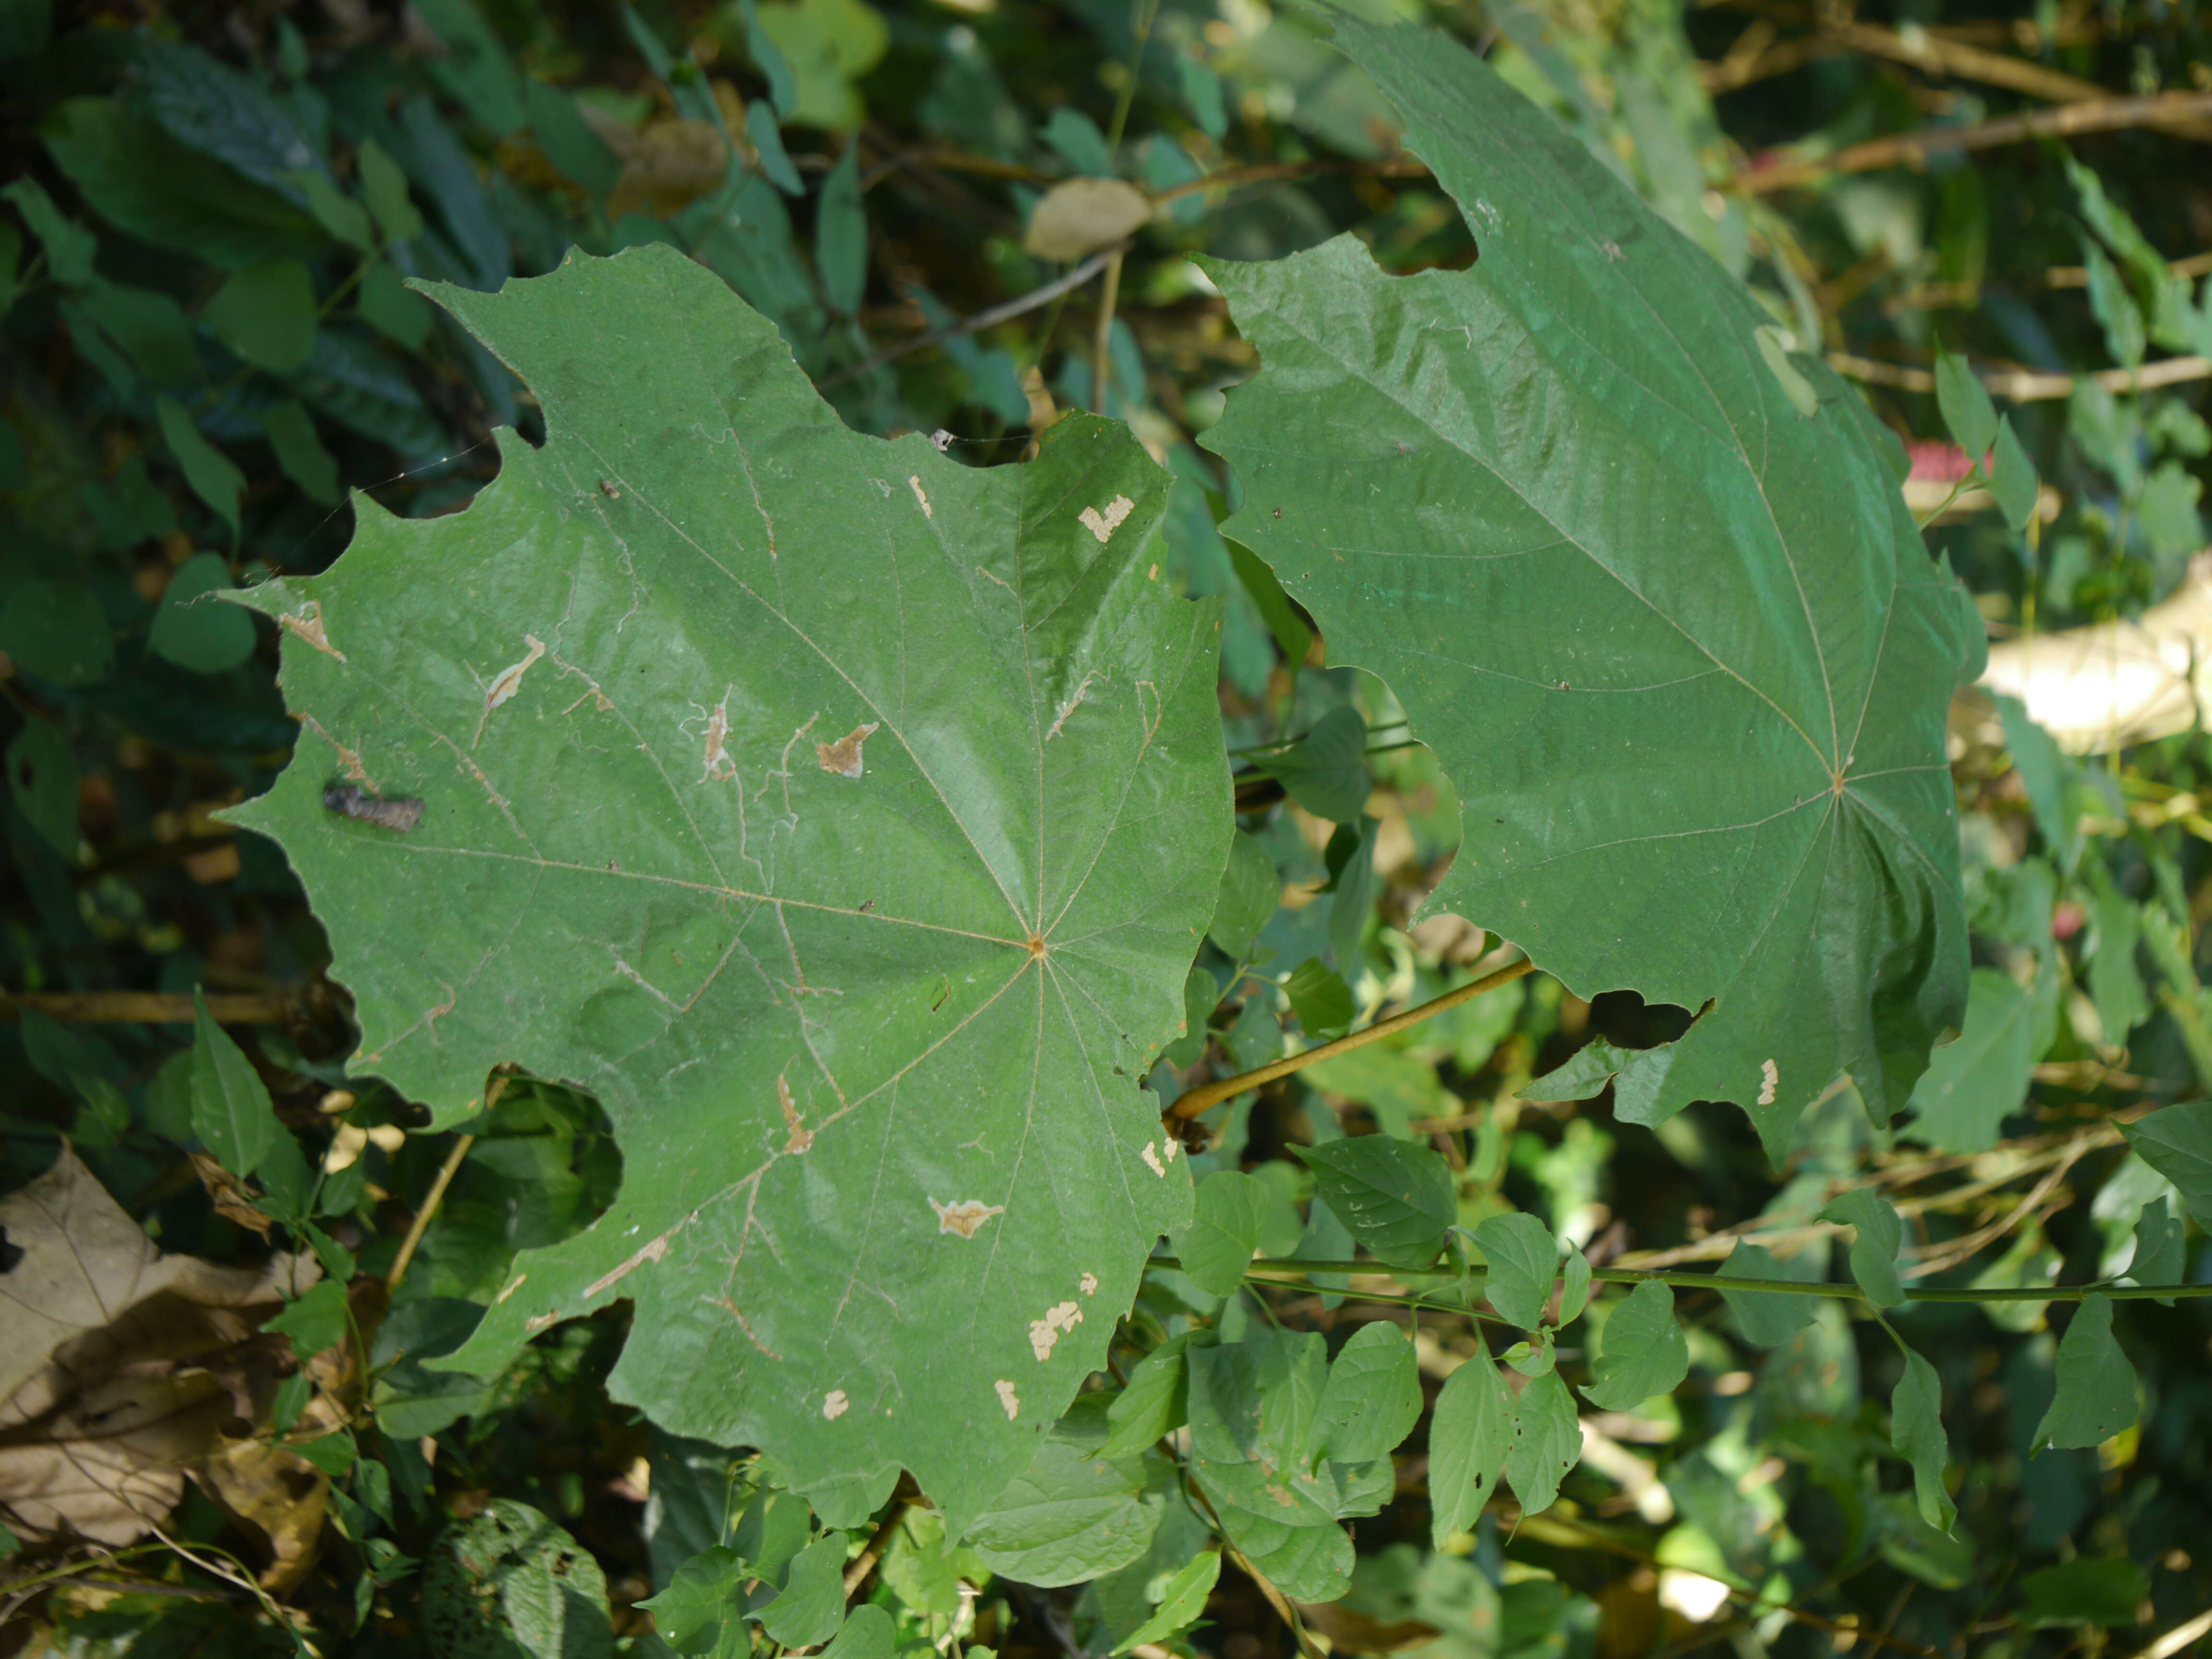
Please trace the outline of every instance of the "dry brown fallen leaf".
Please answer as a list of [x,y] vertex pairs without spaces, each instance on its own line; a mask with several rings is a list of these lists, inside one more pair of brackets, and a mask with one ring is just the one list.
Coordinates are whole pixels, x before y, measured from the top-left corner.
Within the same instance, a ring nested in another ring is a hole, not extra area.
[[1059,261],[1078,260],[1132,234],[1151,217],[1151,204],[1141,191],[1122,180],[1092,177],[1068,179],[1053,185],[1040,199],[1031,215],[1023,245],[1035,257]]
[[259,1269],[226,1268],[186,1255],[164,1255],[66,1146],[51,1170],[0,1201],[0,1220],[13,1264],[0,1274],[0,1504],[17,1534],[37,1540],[67,1534],[113,1546],[131,1543],[162,1522],[181,1497],[184,1480],[232,1434],[263,1419],[281,1366],[281,1346],[256,1334],[286,1295],[305,1288],[319,1275],[312,1258],[281,1255]]

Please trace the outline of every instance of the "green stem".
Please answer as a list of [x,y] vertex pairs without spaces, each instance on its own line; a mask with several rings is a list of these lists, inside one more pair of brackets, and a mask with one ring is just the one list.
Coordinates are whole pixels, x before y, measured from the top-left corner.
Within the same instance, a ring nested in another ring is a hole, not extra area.
[[1444,1012],[1482,994],[1534,971],[1534,962],[1525,957],[1425,1003],[1350,1035],[1237,1076],[1205,1084],[1182,1095],[1166,1113],[1178,1121],[1188,1121],[1218,1103],[1278,1079],[1367,1044]]
[[[1968,1303],[2076,1301],[2095,1293],[2118,1299],[2193,1298],[2212,1297],[2212,1285],[2123,1285],[2110,1283],[2075,1285],[1973,1288],[1906,1291],[1907,1302]],[[1598,1268],[1591,1271],[1594,1281],[1626,1284],[1658,1282],[1676,1288],[1820,1296],[1865,1302],[1866,1294],[1858,1285],[1769,1279],[1692,1272]],[[1443,1266],[1407,1270],[1373,1261],[1292,1258],[1261,1258],[1252,1261],[1247,1279],[1279,1287],[1335,1291],[1337,1287],[1256,1276],[1262,1272],[1352,1273],[1408,1278],[1457,1278],[1461,1270]],[[1174,1256],[1155,1256],[1146,1265],[1179,1270],[1182,1263]],[[1337,1292],[1375,1300],[1364,1291]]]

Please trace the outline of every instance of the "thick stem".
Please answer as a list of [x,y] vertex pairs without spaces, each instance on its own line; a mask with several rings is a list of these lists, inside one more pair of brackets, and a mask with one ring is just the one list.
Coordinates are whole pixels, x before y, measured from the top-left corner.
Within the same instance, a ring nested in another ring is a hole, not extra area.
[[1107,413],[1107,392],[1110,379],[1111,337],[1122,266],[1122,253],[1117,250],[1111,254],[1104,269],[1101,299],[1093,344],[1093,407],[1102,416]]
[[1341,1038],[1233,1077],[1205,1084],[1181,1096],[1165,1115],[1177,1121],[1188,1121],[1222,1101],[1336,1055],[1355,1049],[1442,1013],[1492,989],[1530,973],[1535,964],[1525,957],[1425,1003]]

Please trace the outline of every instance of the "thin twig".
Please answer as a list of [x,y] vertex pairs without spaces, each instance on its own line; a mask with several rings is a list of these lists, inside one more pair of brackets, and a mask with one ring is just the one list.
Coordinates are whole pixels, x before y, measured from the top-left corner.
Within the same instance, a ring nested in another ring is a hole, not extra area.
[[1387,178],[1428,176],[1431,171],[1426,163],[1409,155],[1379,162],[1334,161],[1254,163],[1221,168],[1203,176],[1151,193],[1150,199],[1156,209],[1190,195],[1218,190],[1231,190],[1261,183],[1289,182],[1324,176],[1365,175]]
[[1122,266],[1122,254],[1118,251],[1113,252],[1105,266],[1093,343],[1093,407],[1102,416],[1107,413],[1106,399],[1110,377],[1110,356],[1112,331]]
[[420,1243],[475,1139],[473,1135],[460,1135],[437,1174],[423,1203],[410,1224],[386,1280],[387,1294],[396,1293]]
[[[84,992],[10,994],[0,996],[0,1023],[16,1021],[23,1011],[34,1011],[64,1023],[194,1024],[198,1014],[191,994],[133,991]],[[285,1024],[299,1009],[295,998],[283,993],[208,994],[205,999],[211,1018],[222,1026]]]
[[1751,168],[1737,175],[1734,188],[1745,194],[1759,194],[1804,185],[1835,174],[1869,171],[1900,165],[1923,165],[1930,155],[1957,151],[1973,151],[2044,138],[2071,137],[2149,125],[2170,127],[2177,121],[2212,118],[2212,93],[2174,93],[2089,100],[2002,118],[1968,126],[1929,127],[1850,145],[1825,157]]
[[1381,1021],[1360,1031],[1238,1075],[1202,1085],[1179,1097],[1165,1115],[1186,1122],[1222,1101],[1426,1020],[1534,970],[1535,963],[1525,957],[1420,1006]]
[[817,383],[817,389],[824,392],[871,373],[890,362],[951,337],[984,330],[1036,309],[1083,285],[1132,246],[1127,240],[1095,253],[1055,279],[1012,300],[977,313],[947,327],[928,331],[878,351],[860,363],[827,376]]
[[[2189,356],[2165,359],[2135,368],[2115,368],[2096,372],[2086,377],[2115,394],[2125,394],[2212,377],[2212,357]],[[1848,378],[1910,392],[1932,392],[1936,387],[1933,372],[1916,367],[1893,364],[1841,352],[1830,352],[1826,359],[1831,368]],[[2018,402],[2055,400],[2070,398],[2078,377],[2022,370],[1988,370],[1978,375],[1991,394]]]

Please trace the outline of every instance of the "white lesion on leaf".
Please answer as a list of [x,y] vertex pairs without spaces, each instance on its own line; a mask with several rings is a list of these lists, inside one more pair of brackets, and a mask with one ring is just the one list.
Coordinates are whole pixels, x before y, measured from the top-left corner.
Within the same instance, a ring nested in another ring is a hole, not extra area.
[[706,716],[702,781],[733,780],[737,775],[737,769],[727,751],[727,739],[729,730],[728,703],[732,687],[726,687],[722,697]]
[[1010,1379],[1000,1379],[993,1385],[1009,1421],[1018,1419],[1020,1403],[1015,1386]]
[[495,1306],[502,1304],[516,1292],[527,1279],[528,1273],[519,1273],[501,1290],[495,1297]]
[[281,629],[290,633],[314,648],[342,663],[349,661],[344,653],[332,644],[328,636],[319,601],[304,601],[299,612],[279,615],[276,619]]
[[959,1200],[951,1204],[942,1204],[931,1196],[927,1200],[939,1219],[940,1234],[951,1234],[963,1239],[972,1239],[985,1222],[993,1217],[1004,1213],[1005,1206],[986,1205],[981,1200],[973,1199]]
[[1103,511],[1096,507],[1085,507],[1079,515],[1079,521],[1103,546],[1134,509],[1134,502],[1125,495],[1117,494]]
[[546,646],[533,635],[526,634],[524,637],[528,649],[525,656],[495,677],[486,690],[478,724],[471,745],[472,750],[479,744],[486,724],[491,713],[517,695],[526,672],[546,654]]
[[1778,1091],[1778,1069],[1775,1059],[1770,1058],[1761,1063],[1762,1086],[1755,1103],[1763,1106],[1775,1104]]
[[787,1127],[787,1134],[783,1152],[790,1155],[804,1154],[810,1150],[814,1139],[814,1133],[805,1127],[787,1081],[787,1074],[780,1073],[776,1080],[778,1102]]
[[842,1389],[831,1389],[824,1397],[822,1407],[822,1415],[826,1420],[834,1421],[843,1416],[851,1406],[848,1393]]
[[1041,1363],[1048,1360],[1060,1336],[1083,1322],[1083,1312],[1079,1303],[1067,1299],[1048,1310],[1042,1318],[1030,1322],[1029,1339],[1035,1357]]
[[1086,1271],[1082,1274],[1079,1287],[1085,1297],[1095,1294],[1098,1288],[1100,1282],[1095,1273]]
[[833,743],[817,741],[817,763],[824,772],[850,779],[860,778],[864,773],[863,748],[866,739],[879,729],[879,722],[870,721],[862,723]]
[[623,1262],[586,1287],[582,1294],[586,1297],[595,1297],[611,1288],[632,1273],[647,1265],[659,1262],[667,1255],[675,1229],[672,1229],[647,1243]]
[[1058,704],[1053,723],[1045,734],[1045,741],[1049,742],[1058,736],[1073,714],[1083,704],[1092,684],[1103,677],[1097,671],[1087,672],[1071,695]]
[[914,494],[926,518],[933,520],[933,509],[918,475],[910,475],[908,481]]
[[1165,1177],[1166,1170],[1158,1152],[1151,1143],[1147,1142],[1143,1148],[1141,1154],[1144,1161],[1157,1176]]

